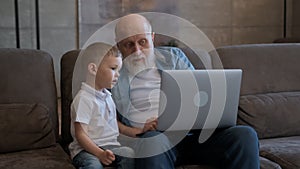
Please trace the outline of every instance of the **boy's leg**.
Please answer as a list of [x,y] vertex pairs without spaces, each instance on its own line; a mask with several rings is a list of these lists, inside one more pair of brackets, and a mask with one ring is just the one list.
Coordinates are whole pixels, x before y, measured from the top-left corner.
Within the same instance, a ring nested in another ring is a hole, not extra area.
[[131,148],[127,147],[117,147],[119,148],[114,148],[110,150],[115,154],[116,159],[115,161],[117,168],[118,169],[133,169],[135,168],[134,157],[134,152]]
[[79,153],[73,158],[73,165],[78,169],[103,169],[103,166],[97,157],[83,150]]

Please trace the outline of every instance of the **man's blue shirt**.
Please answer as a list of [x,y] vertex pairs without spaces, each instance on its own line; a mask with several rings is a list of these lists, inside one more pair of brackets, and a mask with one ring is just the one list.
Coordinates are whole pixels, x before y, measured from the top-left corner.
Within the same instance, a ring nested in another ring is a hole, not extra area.
[[[194,67],[184,53],[179,48],[171,47],[156,47],[154,52],[156,58],[155,62],[157,70],[180,70],[187,69],[194,70]],[[116,105],[118,114],[119,120],[125,124],[125,125],[130,126],[130,124],[128,120],[128,112],[131,104],[130,101],[130,93],[129,74],[127,69],[123,66],[121,70],[120,69],[120,74],[118,82],[114,87],[112,90],[112,95]]]

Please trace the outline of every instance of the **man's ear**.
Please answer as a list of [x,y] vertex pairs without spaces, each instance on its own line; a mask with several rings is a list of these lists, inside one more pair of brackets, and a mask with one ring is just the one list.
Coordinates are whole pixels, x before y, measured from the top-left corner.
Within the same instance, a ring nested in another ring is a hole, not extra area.
[[152,40],[154,43],[155,32],[152,32],[151,34]]
[[89,63],[88,65],[88,69],[89,73],[96,76],[97,72],[97,65],[94,63]]

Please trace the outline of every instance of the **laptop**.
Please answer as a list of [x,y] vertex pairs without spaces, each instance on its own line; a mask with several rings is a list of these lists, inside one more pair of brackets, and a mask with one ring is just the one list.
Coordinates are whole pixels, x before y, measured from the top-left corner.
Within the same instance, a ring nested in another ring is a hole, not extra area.
[[197,129],[212,129],[229,127],[236,125],[242,74],[242,70],[238,69],[211,69],[207,70],[163,70],[161,77],[161,85],[159,109],[158,124],[157,129],[160,131],[179,131]]

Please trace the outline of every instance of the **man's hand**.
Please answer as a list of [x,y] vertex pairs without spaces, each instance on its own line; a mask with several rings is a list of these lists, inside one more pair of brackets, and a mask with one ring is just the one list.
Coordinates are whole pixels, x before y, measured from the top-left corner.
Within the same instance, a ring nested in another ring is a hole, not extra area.
[[154,117],[147,119],[143,129],[143,132],[154,130],[156,130],[158,121],[157,117]]
[[115,156],[112,151],[108,150],[105,150],[99,154],[98,157],[101,162],[105,165],[109,165],[115,160]]

